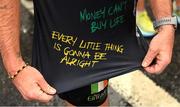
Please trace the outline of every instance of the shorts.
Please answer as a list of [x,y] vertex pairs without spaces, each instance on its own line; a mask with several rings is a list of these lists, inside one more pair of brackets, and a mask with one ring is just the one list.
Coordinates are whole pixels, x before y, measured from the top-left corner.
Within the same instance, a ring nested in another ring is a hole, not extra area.
[[59,94],[57,95],[64,100],[65,100],[75,106],[99,106],[103,104],[106,100],[108,95],[108,80],[103,80],[105,81],[101,81],[97,83],[94,83],[90,85],[80,88],[67,92]]

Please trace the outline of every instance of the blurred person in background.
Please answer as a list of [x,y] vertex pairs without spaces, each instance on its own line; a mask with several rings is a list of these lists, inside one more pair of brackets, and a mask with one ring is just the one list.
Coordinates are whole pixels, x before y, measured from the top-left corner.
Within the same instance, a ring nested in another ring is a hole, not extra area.
[[[145,7],[145,2],[148,0],[138,0],[137,10],[136,21],[136,22],[142,33],[144,37],[150,37],[155,35],[156,33],[155,29],[154,31],[153,22],[151,20],[150,16],[149,16],[147,11]],[[180,0],[175,0],[174,3],[174,13],[177,17],[178,21],[178,24],[180,24]]]
[[174,2],[174,12],[177,17],[178,23],[179,25],[180,23],[180,0],[176,0],[176,2]]
[[154,35],[155,35],[156,32],[155,32],[152,21],[151,20],[145,7],[145,0],[138,0],[137,8],[136,21],[137,26],[138,26],[142,33],[144,37],[150,37]]

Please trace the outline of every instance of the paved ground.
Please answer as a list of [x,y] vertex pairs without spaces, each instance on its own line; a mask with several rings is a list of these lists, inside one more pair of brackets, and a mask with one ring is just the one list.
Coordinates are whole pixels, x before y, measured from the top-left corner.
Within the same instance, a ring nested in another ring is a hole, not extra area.
[[[179,101],[180,101],[180,56],[180,30],[176,35],[175,45],[173,57],[172,62],[168,67],[163,74],[159,75],[151,75],[147,74],[148,76],[167,91],[174,97]],[[35,102],[30,102],[24,101],[20,95],[7,78],[6,72],[5,74],[3,71],[3,69],[0,64],[0,105],[27,105],[31,106],[44,105],[64,105],[63,101],[57,98],[57,97],[51,102],[47,104],[43,104]],[[23,52],[22,52],[24,57],[26,61],[31,62],[30,57],[31,59],[31,50],[33,25],[33,16],[28,13],[26,9],[22,7],[22,28],[21,32],[23,36],[22,37],[22,47],[21,47]],[[122,106],[132,106],[126,102],[123,98],[116,93],[116,91],[111,88],[109,92],[113,100],[111,100],[111,105]]]

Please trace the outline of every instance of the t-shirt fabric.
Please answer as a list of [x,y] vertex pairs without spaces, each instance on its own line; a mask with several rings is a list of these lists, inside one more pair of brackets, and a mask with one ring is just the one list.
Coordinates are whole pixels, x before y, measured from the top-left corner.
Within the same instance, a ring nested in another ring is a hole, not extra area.
[[136,0],[34,0],[35,16],[34,41],[33,39],[33,52],[32,65],[40,71],[45,78],[49,84],[56,88],[58,93],[62,93],[85,86],[92,83],[127,73],[137,69],[141,69],[141,63],[144,57],[146,52],[139,43],[136,36],[135,10]]

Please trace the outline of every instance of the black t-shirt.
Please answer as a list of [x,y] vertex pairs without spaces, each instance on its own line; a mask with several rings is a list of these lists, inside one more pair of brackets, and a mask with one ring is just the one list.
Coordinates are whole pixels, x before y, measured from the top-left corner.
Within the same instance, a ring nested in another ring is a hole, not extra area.
[[51,85],[57,89],[58,93],[66,92],[89,84],[95,82],[106,79],[129,72],[133,70],[141,68],[141,64],[143,57],[144,59],[145,52],[142,48],[138,43],[136,35],[135,16],[135,10],[136,0],[34,0],[35,16],[35,28],[34,32],[33,55],[33,66],[37,68],[41,72],[45,78]]

